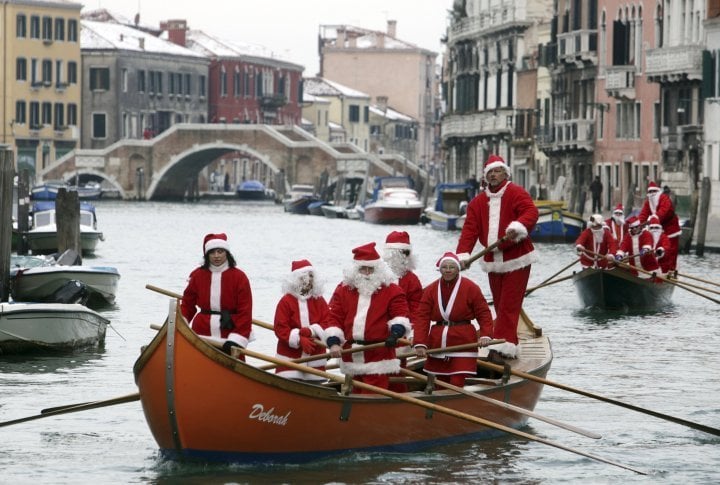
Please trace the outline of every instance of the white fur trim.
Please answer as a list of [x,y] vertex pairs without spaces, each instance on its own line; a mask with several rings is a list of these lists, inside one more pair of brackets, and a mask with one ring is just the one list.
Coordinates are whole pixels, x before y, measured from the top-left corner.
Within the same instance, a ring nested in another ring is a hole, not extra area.
[[371,299],[372,295],[367,295],[359,294],[357,304],[356,313],[353,320],[352,329],[352,338],[355,340],[365,340],[365,333],[367,316],[370,308]]
[[210,250],[219,248],[224,249],[230,253],[230,247],[227,241],[222,239],[210,239],[205,243],[205,247],[204,251],[206,255]]
[[324,332],[325,342],[329,338],[334,336],[340,338],[340,345],[343,345],[346,341],[343,330],[338,327],[332,326],[326,328]]
[[507,225],[506,233],[508,229],[512,229],[516,231],[518,235],[513,241],[517,242],[521,241],[527,237],[528,233],[527,228],[523,224],[518,221],[513,221]]
[[532,251],[512,260],[506,261],[499,261],[489,262],[482,260],[480,262],[481,267],[485,272],[506,273],[520,269],[540,260],[536,250]]
[[385,246],[386,249],[408,249],[408,250],[412,249],[412,248],[411,244],[403,243],[386,243]]
[[[342,373],[352,375],[379,374],[392,374],[400,372],[400,363],[399,359],[390,359],[375,362],[365,363],[340,361],[340,369]],[[363,352],[357,352],[361,354]]]
[[227,340],[230,340],[238,344],[244,348],[248,347],[249,340],[241,335],[233,332],[229,334]]
[[404,338],[408,338],[411,332],[412,328],[409,318],[405,317],[395,317],[387,322],[389,330],[394,324],[402,324],[405,329],[405,333]]
[[468,253],[461,253],[456,255],[461,262],[468,260],[470,258],[470,254]]
[[380,264],[385,262],[380,258],[373,260],[353,260],[353,262],[356,268],[363,267],[363,266],[372,267],[376,267],[380,265]]
[[493,169],[496,168],[501,167],[505,169],[506,173],[510,173],[510,169],[509,167],[506,163],[499,160],[497,160],[493,162],[485,165],[484,170],[484,176],[487,176],[488,172]]
[[292,348],[296,349],[299,348],[300,344],[300,337],[299,333],[300,329],[296,328],[295,328],[290,331],[290,333],[288,341],[288,345]]
[[325,332],[323,328],[320,324],[316,323],[312,323],[310,327],[313,333],[313,336],[323,341],[325,340]]
[[459,268],[461,268],[461,262],[460,258],[456,259],[452,257],[446,256],[447,257],[443,257],[438,261],[437,266],[439,269],[441,265],[442,266],[443,262],[447,261],[451,261],[453,263]]
[[314,267],[310,265],[311,266],[305,266],[290,272],[293,274],[300,274],[306,272],[314,271],[315,269]]
[[491,345],[486,348],[492,350],[496,350],[501,354],[506,357],[513,358],[517,358],[518,353],[518,349],[516,344],[509,342],[503,342],[505,343]]

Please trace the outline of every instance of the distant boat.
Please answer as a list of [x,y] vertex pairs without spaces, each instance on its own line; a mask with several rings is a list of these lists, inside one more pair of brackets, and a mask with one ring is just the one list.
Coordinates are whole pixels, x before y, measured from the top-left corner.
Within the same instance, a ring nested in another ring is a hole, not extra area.
[[238,185],[236,192],[238,198],[242,200],[265,200],[268,198],[266,189],[263,183],[258,180],[247,180]]
[[565,201],[552,201],[538,200],[534,202],[538,209],[539,215],[538,221],[531,235],[533,242],[574,242],[585,228],[585,221],[581,215],[567,210]]
[[357,207],[361,219],[369,223],[384,224],[411,225],[419,222],[424,207],[419,195],[412,187],[412,180],[408,177],[376,177],[374,184],[372,199],[364,205]]
[[572,279],[581,301],[585,307],[606,310],[655,311],[670,305],[675,285],[668,282],[663,278],[650,278],[638,276],[622,268],[606,269],[586,268],[581,271],[574,273]]
[[464,214],[464,209],[469,201],[472,188],[469,184],[459,183],[447,183],[436,186],[434,205],[425,210],[425,217],[433,229],[444,230],[457,230],[457,219]]
[[308,205],[308,211],[310,215],[324,216],[323,207],[330,205],[330,203],[324,200],[320,200],[312,202]]
[[81,304],[71,303],[32,303],[6,302],[0,304],[0,354],[13,354],[48,351],[65,351],[104,344],[107,326],[110,322],[105,317]]
[[[55,201],[40,201],[34,203],[32,209],[33,227],[27,233],[28,248],[35,254],[50,254],[58,251]],[[80,241],[83,254],[93,254],[99,241],[103,239],[103,233],[97,230],[97,220],[94,206],[87,202],[80,202]]]
[[333,219],[348,219],[347,209],[345,207],[333,205],[322,205],[321,209],[325,217]]
[[314,186],[305,184],[293,184],[289,192],[283,202],[284,211],[296,214],[309,214],[308,206],[313,202],[320,201],[319,197],[315,193]]
[[95,182],[90,182],[79,186],[71,185],[64,181],[60,180],[50,180],[31,188],[31,199],[36,201],[45,200],[56,200],[59,189],[63,188],[69,191],[77,191],[79,200],[96,200],[100,198],[102,194],[102,189],[99,183]]

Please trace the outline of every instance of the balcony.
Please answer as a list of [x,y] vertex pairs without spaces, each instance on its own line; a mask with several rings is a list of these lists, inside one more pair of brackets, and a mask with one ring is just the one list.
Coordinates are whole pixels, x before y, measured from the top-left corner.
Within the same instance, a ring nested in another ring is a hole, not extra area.
[[605,88],[608,95],[617,98],[622,98],[634,100],[636,96],[635,89],[636,66],[632,65],[619,65],[617,66],[606,66],[606,73]]
[[649,80],[656,82],[676,82],[688,79],[693,80],[702,80],[702,47],[697,45],[682,45],[646,50],[646,74]]
[[702,146],[703,134],[703,126],[695,125],[683,125],[673,128],[665,126],[661,128],[661,133],[660,140],[663,151],[682,151],[695,150]]
[[578,30],[558,35],[558,51],[557,53],[559,61],[569,63],[578,63],[582,64],[587,63],[597,65],[597,30]]
[[555,135],[554,148],[557,150],[577,150],[594,151],[595,133],[594,135],[595,119],[571,119],[569,120],[561,120],[555,122]]
[[512,134],[512,119],[513,111],[509,109],[500,110],[464,115],[451,115],[444,118],[441,124],[442,139],[453,137],[463,138],[468,137],[489,136],[503,133]]
[[485,11],[477,16],[468,17],[452,22],[448,30],[448,43],[458,42],[464,40],[473,40],[489,33],[489,31],[497,31],[501,28],[507,28],[516,25],[530,25],[530,22],[525,19],[525,10],[523,7],[505,6],[498,6]]
[[264,95],[260,100],[261,106],[265,109],[276,109],[281,107],[288,103],[284,95],[278,94],[274,94],[272,95]]

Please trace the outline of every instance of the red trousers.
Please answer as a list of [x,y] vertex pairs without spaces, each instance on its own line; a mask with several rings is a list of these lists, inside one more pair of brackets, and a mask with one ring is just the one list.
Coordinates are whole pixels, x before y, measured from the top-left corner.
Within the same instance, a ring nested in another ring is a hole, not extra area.
[[492,338],[497,339],[504,339],[508,342],[518,345],[517,326],[529,278],[531,266],[527,266],[517,270],[505,273],[498,273],[492,272],[488,273],[489,282],[496,314]]

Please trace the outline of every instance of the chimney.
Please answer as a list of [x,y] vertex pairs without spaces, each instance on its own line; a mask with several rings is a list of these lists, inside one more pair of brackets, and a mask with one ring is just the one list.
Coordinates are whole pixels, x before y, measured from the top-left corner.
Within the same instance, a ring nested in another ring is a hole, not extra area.
[[143,50],[145,49],[145,38],[143,37],[138,37],[139,47],[142,51]]
[[396,37],[397,29],[397,21],[395,20],[388,20],[387,23],[387,36],[394,38]]
[[168,40],[185,48],[186,44],[187,20],[169,20],[160,23],[160,29],[168,32]]
[[388,104],[388,96],[384,96],[383,95],[379,96],[376,96],[376,104],[380,110],[384,111],[382,112],[387,112]]
[[345,46],[346,35],[344,29],[338,29],[337,32],[336,44],[335,48],[344,48]]

